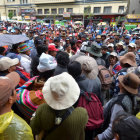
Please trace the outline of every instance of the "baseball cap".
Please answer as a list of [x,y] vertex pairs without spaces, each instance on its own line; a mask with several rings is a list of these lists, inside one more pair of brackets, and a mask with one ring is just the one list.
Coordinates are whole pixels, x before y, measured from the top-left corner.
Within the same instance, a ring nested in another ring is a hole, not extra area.
[[1,76],[0,79],[0,92],[1,90],[0,95],[0,107],[4,105],[5,105],[5,104],[8,100],[9,98],[12,94],[12,92],[18,84],[20,80],[20,77],[18,73],[16,72],[12,72],[10,73],[6,76]]
[[131,43],[127,46],[129,47],[129,46],[133,48],[136,48],[136,44],[135,43]]
[[9,69],[9,68],[18,64],[19,63],[19,59],[18,58],[12,59],[8,57],[2,57],[0,60],[0,71],[4,71]]
[[51,43],[53,44],[49,44],[48,49],[50,51],[58,51],[58,49],[56,49],[55,44]]
[[114,46],[111,42],[109,45],[108,43],[108,47],[110,47],[114,48]]

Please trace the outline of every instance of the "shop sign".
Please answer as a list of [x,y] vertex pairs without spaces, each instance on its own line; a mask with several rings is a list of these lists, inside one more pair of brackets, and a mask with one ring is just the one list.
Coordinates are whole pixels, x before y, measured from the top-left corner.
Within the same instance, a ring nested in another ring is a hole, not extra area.
[[70,17],[71,15],[71,13],[69,12],[64,12],[63,15],[63,17]]
[[128,14],[127,17],[129,19],[140,19],[140,14]]

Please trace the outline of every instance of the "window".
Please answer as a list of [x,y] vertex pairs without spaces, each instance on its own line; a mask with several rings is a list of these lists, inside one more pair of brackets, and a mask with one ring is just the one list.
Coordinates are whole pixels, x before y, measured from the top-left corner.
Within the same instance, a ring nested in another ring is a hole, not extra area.
[[73,8],[67,8],[67,12],[73,13]]
[[112,7],[110,6],[106,7],[104,7],[104,13],[111,13]]
[[16,0],[7,0],[7,2],[14,2]]
[[59,14],[63,14],[64,12],[64,8],[59,8]]
[[124,13],[124,6],[119,6],[118,13]]
[[44,14],[50,14],[50,13],[49,9],[44,9]]
[[8,13],[13,13],[13,16],[16,16],[16,10],[8,10]]
[[27,4],[28,2],[28,0],[20,0],[20,3],[23,4]]
[[37,13],[40,14],[42,14],[42,9],[37,9]]
[[94,13],[100,13],[101,11],[101,7],[94,7]]
[[57,9],[51,9],[51,13],[53,14],[57,14]]
[[85,7],[84,9],[84,13],[88,13],[87,14],[91,13],[91,7]]

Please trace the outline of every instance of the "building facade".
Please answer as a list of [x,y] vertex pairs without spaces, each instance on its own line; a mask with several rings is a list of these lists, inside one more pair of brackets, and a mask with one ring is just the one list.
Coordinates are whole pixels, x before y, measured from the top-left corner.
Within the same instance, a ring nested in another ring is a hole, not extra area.
[[116,17],[120,16],[124,16],[128,10],[128,0],[0,0],[0,16],[1,20],[4,20],[9,19],[9,13],[12,12],[14,17],[12,18],[15,19],[24,19],[26,20],[38,18],[36,19],[44,19],[48,20],[53,19],[51,20],[56,19],[60,20],[69,19],[76,21],[77,20],[89,19],[98,20],[109,20],[107,21],[115,20]]

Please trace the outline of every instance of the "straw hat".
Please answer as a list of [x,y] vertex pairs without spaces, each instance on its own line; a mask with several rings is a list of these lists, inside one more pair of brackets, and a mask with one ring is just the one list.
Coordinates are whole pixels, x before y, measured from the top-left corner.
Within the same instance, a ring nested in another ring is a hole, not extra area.
[[120,83],[126,91],[127,91],[132,94],[138,94],[138,88],[140,84],[140,80],[138,76],[137,75],[133,73],[130,73],[124,76],[119,76],[118,79]]
[[123,56],[120,56],[120,63],[122,67],[124,64],[128,64],[134,67],[138,66],[137,65],[136,63],[135,54],[133,52],[129,52]]
[[80,93],[80,89],[77,83],[72,76],[65,72],[61,74],[53,77],[49,78],[44,85],[43,90],[42,90],[44,98],[49,106],[54,109],[57,110],[61,110],[66,109],[73,105],[78,100]]
[[98,66],[96,60],[94,58],[87,56],[80,56],[82,57],[78,57],[75,61],[78,61],[81,65],[83,73],[87,76],[85,77],[88,77],[90,79],[95,79],[97,77],[98,73]]

